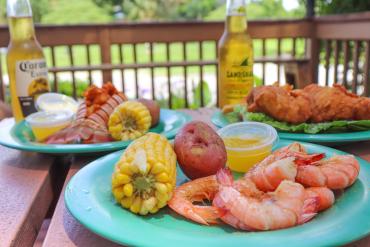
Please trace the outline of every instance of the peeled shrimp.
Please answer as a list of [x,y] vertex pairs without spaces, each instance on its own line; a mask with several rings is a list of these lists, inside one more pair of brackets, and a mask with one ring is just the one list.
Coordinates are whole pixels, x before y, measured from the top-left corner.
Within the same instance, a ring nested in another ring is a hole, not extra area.
[[216,195],[213,201],[213,205],[224,211],[220,218],[234,227],[246,230],[269,230],[285,228],[305,223],[315,216],[319,207],[319,197],[312,194],[308,195],[302,185],[291,181],[285,180],[281,182],[277,189],[273,192],[267,193],[257,193],[257,191],[252,191],[248,196],[248,193],[242,193],[235,188],[230,170],[222,169],[217,173],[217,178],[220,185],[219,191]]
[[284,148],[278,150],[269,156],[264,160],[252,168],[249,172],[245,174],[245,178],[250,179],[256,184],[257,188],[263,191],[274,191],[280,183],[284,180],[294,181],[308,187],[325,186],[331,189],[343,189],[352,185],[358,176],[360,167],[358,161],[351,155],[346,155],[334,156],[326,160],[320,160],[323,158],[323,154],[307,154],[303,146],[297,143],[294,143]]
[[245,174],[245,177],[252,180],[256,184],[257,188],[263,191],[274,191],[281,182],[281,181],[286,180],[294,181],[297,174],[297,165],[302,165],[309,164],[316,161],[320,160],[325,156],[322,154],[313,154],[311,155],[307,154],[303,146],[298,143],[294,143],[280,149],[279,149],[267,157],[258,164],[253,167],[249,172]]
[[204,200],[212,200],[217,192],[219,187],[215,176],[210,176],[197,179],[190,182],[185,183],[175,189],[172,197],[168,203],[168,206],[173,210],[179,214],[187,218],[204,225],[215,224],[220,216],[219,211],[216,207],[212,206],[206,206],[194,205],[193,202],[201,202]]
[[346,188],[350,186],[354,183],[358,176],[360,168],[359,163],[353,155],[337,155],[339,156],[334,156],[326,160],[319,161],[309,165],[302,165],[298,166],[297,172],[296,181],[306,186],[325,186],[331,189],[342,189]]

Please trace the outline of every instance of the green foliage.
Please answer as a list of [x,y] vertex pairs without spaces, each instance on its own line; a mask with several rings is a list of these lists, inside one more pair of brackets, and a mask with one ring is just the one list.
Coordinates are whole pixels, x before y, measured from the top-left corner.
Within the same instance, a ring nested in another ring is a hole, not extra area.
[[[58,81],[58,93],[64,94],[72,97],[73,95],[73,85],[71,81]],[[86,81],[78,80],[76,82],[76,92],[77,98],[82,98],[83,96],[84,90],[85,92],[89,85]],[[55,84],[51,82],[50,85],[51,91],[55,91],[54,85]]]
[[[201,92],[200,88],[202,83],[203,85],[203,92],[204,106],[209,106],[212,101],[212,95],[207,82],[203,80],[200,84],[199,82],[196,87],[194,87],[192,91],[193,95],[192,99],[191,99],[189,108],[194,109],[201,107],[200,96],[201,96]],[[178,109],[185,108],[185,100],[182,91],[179,91],[175,93],[171,93],[172,103],[172,108],[174,109]],[[158,100],[158,102],[162,108],[168,108],[168,98],[163,98]]]
[[366,11],[370,11],[370,1],[366,0],[354,0],[348,1],[350,0],[316,0],[316,11],[319,15],[336,14],[348,13]]
[[[41,21],[41,17],[47,13],[49,9],[49,1],[47,0],[30,0],[31,5],[33,14],[34,21],[35,23],[39,23]],[[0,24],[5,24],[6,22],[6,4],[7,0],[0,0]]]
[[[276,19],[297,18],[301,18],[305,16],[305,6],[301,4],[298,8],[290,11],[287,11],[283,6],[282,0],[252,0],[247,6],[247,17],[249,20],[260,19]],[[225,4],[210,12],[209,15],[204,20],[224,20],[226,15],[226,6]]]
[[85,0],[73,1],[73,3],[69,0],[60,0],[52,2],[51,7],[49,12],[41,18],[42,23],[53,24],[62,24],[85,23],[102,23],[111,21],[112,19],[108,11],[98,6],[91,0]]
[[190,0],[183,3],[177,8],[177,12],[180,19],[196,19],[200,20],[204,18],[209,12],[215,9],[218,5],[218,1],[214,0],[201,0],[203,1],[195,0]]

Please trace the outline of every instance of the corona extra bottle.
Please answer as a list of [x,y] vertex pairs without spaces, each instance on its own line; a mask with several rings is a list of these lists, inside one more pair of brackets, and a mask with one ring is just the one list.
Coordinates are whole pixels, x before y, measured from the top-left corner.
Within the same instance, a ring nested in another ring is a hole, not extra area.
[[35,98],[42,93],[49,91],[48,78],[48,72],[45,59],[42,48],[36,38],[34,28],[32,17],[32,12],[29,0],[7,0],[7,12],[10,35],[10,42],[8,47],[7,58],[8,73],[10,82],[11,105],[16,122],[20,121],[30,114],[36,111],[34,104]]

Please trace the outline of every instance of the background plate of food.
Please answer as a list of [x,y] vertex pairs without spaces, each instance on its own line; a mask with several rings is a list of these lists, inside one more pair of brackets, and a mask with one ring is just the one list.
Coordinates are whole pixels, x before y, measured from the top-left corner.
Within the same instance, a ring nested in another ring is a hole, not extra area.
[[[137,207],[136,199],[132,202],[121,201],[122,206],[116,202],[117,197],[121,198],[126,194],[133,194],[134,192],[123,187],[123,190],[112,191],[112,187],[121,182],[143,189],[143,181],[150,183],[151,179],[136,181],[138,177],[127,178],[123,174],[129,174],[125,164],[134,153],[126,150],[113,153],[96,160],[83,168],[70,180],[65,191],[65,199],[66,205],[72,215],[82,224],[95,233],[117,243],[133,246],[255,246],[340,246],[360,238],[370,233],[370,215],[368,211],[370,204],[370,199],[367,191],[370,186],[370,168],[369,163],[356,157],[360,165],[360,172],[354,183],[348,188],[337,194],[333,205],[324,211],[319,213],[311,220],[303,224],[285,229],[260,231],[246,231],[238,230],[223,223],[212,225],[204,225],[196,223],[174,212],[168,207],[158,206],[163,208],[159,210],[153,206],[150,198]],[[301,143],[309,153],[324,153],[329,159],[334,155],[346,155],[346,153],[334,149],[313,144]],[[187,179],[177,166],[177,174],[176,185],[183,184]],[[197,181],[203,180],[194,180],[189,183],[190,187],[189,193],[194,193],[198,190]],[[293,143],[288,140],[280,140],[276,148],[284,147]],[[151,146],[146,144],[138,143],[136,147],[131,147],[138,153],[141,146]],[[151,191],[145,191],[134,196],[144,196]],[[151,210],[141,211],[147,203]],[[172,208],[175,204],[173,196],[169,203]],[[161,186],[154,182],[156,190],[162,190]],[[155,178],[165,183],[161,174]],[[175,162],[171,153],[169,163]],[[146,178],[150,177],[150,173],[145,173]],[[178,194],[179,187],[173,192]],[[157,170],[154,165],[151,169]],[[211,188],[211,183],[206,189]],[[148,214],[144,216],[139,214]],[[177,208],[181,211],[181,207]]]
[[257,87],[248,95],[246,105],[240,105],[219,111],[215,112],[212,118],[212,122],[219,127],[223,127],[231,123],[242,121],[254,121],[266,123],[276,128],[279,132],[279,137],[281,138],[320,143],[337,143],[370,140],[370,98],[357,96],[345,90],[342,86],[336,85],[333,87],[322,87],[312,84],[301,90],[292,90],[290,87],[266,86]]
[[174,137],[179,129],[192,118],[187,114],[167,109],[160,109],[159,105],[154,101],[144,99],[134,100],[128,100],[124,94],[117,91],[111,83],[105,83],[102,88],[91,86],[84,94],[84,100],[78,105],[76,114],[64,109],[70,106],[70,101],[64,101],[66,96],[52,93],[48,96],[42,97],[46,101],[38,104],[37,108],[46,108],[30,115],[23,121],[15,124],[13,119],[7,119],[1,122],[0,144],[15,149],[45,153],[86,153],[111,151],[125,148],[134,140],[148,132],[153,132],[161,134],[170,139]]

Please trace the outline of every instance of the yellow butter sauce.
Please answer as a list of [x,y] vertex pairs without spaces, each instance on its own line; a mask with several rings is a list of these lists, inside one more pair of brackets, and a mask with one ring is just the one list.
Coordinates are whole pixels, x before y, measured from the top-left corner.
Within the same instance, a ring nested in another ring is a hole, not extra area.
[[38,142],[41,142],[45,140],[46,138],[60,130],[66,127],[69,124],[60,124],[60,125],[48,127],[42,126],[43,127],[33,126],[31,128],[35,137]]
[[272,145],[264,145],[264,137],[254,136],[256,137],[243,138],[239,136],[230,136],[228,137],[224,137],[223,140],[226,148],[227,156],[227,165],[231,170],[239,172],[246,172],[252,167],[256,164],[261,161],[265,158],[271,153]]

